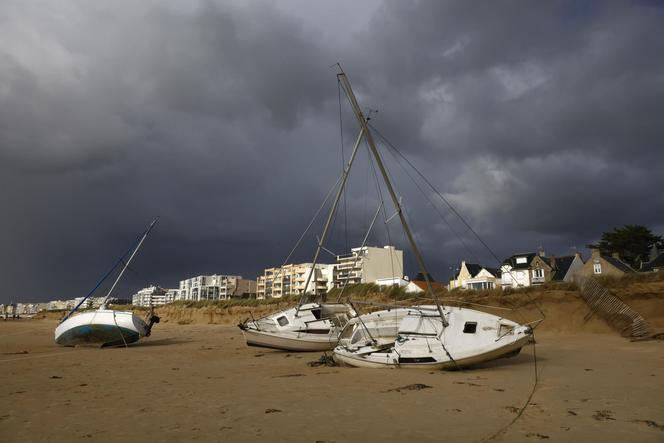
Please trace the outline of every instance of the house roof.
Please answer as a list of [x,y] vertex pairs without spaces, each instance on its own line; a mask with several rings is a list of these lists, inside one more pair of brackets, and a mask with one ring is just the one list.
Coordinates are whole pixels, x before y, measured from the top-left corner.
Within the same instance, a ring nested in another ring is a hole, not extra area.
[[[414,284],[425,291],[427,290],[427,287],[426,282],[423,278],[423,280],[412,280],[413,285]],[[431,285],[433,290],[444,289],[444,285],[438,282],[432,281],[430,280]]]
[[636,272],[630,266],[619,259],[606,255],[601,255],[602,258],[609,263],[615,267],[619,270],[626,273],[632,272]]
[[551,280],[558,281],[562,281],[566,275],[570,267],[576,256],[572,255],[573,256],[565,256],[555,257],[555,266],[556,268]]
[[484,267],[484,269],[494,276],[494,277],[499,278],[501,277],[501,272],[500,270],[496,268],[492,268]]
[[[502,264],[511,266],[512,269],[528,269],[532,261],[537,254],[535,253],[522,253],[520,254],[516,254],[504,260]],[[522,257],[526,257],[526,263],[517,263],[516,259]]]
[[475,277],[481,271],[483,267],[481,265],[477,264],[469,263],[465,263],[465,265],[467,269],[471,276],[471,277]]

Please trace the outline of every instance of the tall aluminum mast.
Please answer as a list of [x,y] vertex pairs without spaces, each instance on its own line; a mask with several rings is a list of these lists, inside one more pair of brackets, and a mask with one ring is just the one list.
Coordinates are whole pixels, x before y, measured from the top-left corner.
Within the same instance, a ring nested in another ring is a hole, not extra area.
[[394,190],[372,136],[366,119],[357,101],[346,74],[342,70],[337,75],[351,104],[351,105],[361,127],[372,154],[376,161],[399,217],[408,240],[415,256],[419,268],[425,279],[428,291],[434,299],[444,327],[448,326],[442,307],[433,289],[425,263],[406,220],[400,203]]
[[[347,165],[344,169],[339,187],[327,219],[313,259],[311,272],[308,274],[302,296],[300,297],[296,311],[296,316],[299,315],[299,311],[307,292],[312,276],[316,271],[316,266],[322,248],[326,239],[340,199],[342,195],[349,173],[364,134],[366,134],[366,128],[361,128],[360,133],[359,133],[350,158]],[[315,282],[314,294],[317,294],[317,285]]]
[[149,226],[143,234],[134,250],[114,282],[103,301],[99,309],[106,309],[106,304],[110,297],[112,292],[115,288],[121,278],[136,254],[137,253],[150,232],[158,221],[160,217],[156,217]]

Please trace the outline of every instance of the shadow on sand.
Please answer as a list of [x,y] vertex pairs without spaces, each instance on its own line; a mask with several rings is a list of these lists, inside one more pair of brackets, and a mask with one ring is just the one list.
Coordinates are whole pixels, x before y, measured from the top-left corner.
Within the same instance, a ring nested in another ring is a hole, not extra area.
[[176,345],[188,343],[192,342],[191,340],[187,340],[172,338],[166,338],[162,339],[145,341],[142,341],[138,343],[131,346],[132,347],[144,347],[161,346]]
[[[488,369],[500,367],[515,366],[528,365],[532,365],[534,361],[532,352],[522,352],[519,355],[507,358],[502,358],[484,363],[473,365],[467,369],[473,370],[474,369]],[[545,362],[547,359],[539,355],[537,355],[537,363]]]

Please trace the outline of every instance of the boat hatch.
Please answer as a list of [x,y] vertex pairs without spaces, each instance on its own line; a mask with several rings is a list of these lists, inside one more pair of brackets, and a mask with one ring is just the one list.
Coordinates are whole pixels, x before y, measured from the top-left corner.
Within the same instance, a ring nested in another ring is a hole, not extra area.
[[464,325],[463,333],[472,334],[476,333],[477,326],[477,322],[466,322]]
[[279,325],[281,326],[285,326],[289,324],[288,318],[285,316],[281,316],[276,319]]
[[319,308],[310,309],[312,314],[317,320],[321,318],[321,309]]

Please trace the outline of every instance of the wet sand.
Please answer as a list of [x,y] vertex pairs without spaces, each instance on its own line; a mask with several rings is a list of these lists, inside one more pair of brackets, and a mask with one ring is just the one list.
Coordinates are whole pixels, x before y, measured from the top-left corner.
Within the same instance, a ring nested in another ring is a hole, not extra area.
[[9,441],[272,441],[445,441],[619,441],[664,442],[664,341],[631,342],[611,333],[538,333],[537,356],[540,383],[523,415],[503,432],[498,432],[512,421],[529,396],[534,382],[533,346],[524,349],[520,355],[470,370],[455,372],[404,370],[370,370],[339,367],[311,367],[306,363],[317,360],[322,353],[292,353],[247,347],[239,330],[231,326],[159,324],[154,328],[153,336],[128,349],[62,348],[53,344],[54,320],[0,321],[0,441]]

